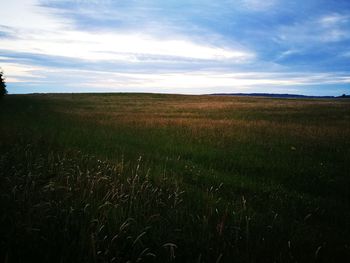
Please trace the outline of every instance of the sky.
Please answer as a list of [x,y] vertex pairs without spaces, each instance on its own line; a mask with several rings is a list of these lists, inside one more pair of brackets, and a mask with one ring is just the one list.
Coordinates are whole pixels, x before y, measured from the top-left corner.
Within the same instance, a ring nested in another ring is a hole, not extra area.
[[350,0],[344,0],[154,0],[0,0],[0,66],[4,72],[9,93],[94,92],[141,92],[195,94],[228,93],[282,93],[312,95],[333,95],[350,94]]

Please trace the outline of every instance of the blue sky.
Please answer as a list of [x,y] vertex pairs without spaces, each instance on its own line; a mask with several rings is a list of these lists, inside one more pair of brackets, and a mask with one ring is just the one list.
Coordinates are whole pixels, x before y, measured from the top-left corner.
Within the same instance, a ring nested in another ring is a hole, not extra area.
[[263,0],[186,0],[55,0],[0,0],[7,3],[0,5],[0,66],[5,72],[9,93],[57,92],[150,92],[190,94],[250,92],[293,93],[312,95],[339,95],[350,92],[350,0]]

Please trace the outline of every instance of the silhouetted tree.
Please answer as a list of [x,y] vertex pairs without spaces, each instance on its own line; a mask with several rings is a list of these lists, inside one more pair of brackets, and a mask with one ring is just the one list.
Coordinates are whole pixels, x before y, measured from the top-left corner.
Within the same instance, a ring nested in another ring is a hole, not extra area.
[[0,71],[0,97],[2,97],[7,94],[6,86],[4,76],[3,78],[3,73],[4,72]]

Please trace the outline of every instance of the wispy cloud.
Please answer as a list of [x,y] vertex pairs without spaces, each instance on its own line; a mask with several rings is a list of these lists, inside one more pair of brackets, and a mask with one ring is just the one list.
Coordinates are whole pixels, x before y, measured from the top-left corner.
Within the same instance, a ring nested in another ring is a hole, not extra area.
[[6,81],[13,83],[15,83],[22,82],[27,83],[34,80],[32,79],[40,79],[44,78],[44,75],[46,71],[47,73],[47,68],[17,63],[7,62],[1,62],[1,56],[0,58],[0,62],[2,67],[6,69],[7,74],[6,75]]
[[329,27],[338,27],[342,25],[347,26],[348,22],[349,24],[350,15],[344,15],[336,13],[331,14],[320,17],[320,18],[318,21],[319,24],[326,28]]
[[147,74],[130,74],[126,73],[122,74],[117,73],[115,76],[102,82],[104,72],[100,81],[87,82],[85,85],[99,87],[104,86],[114,88],[129,87],[136,88],[160,88],[174,90],[183,89],[190,86],[196,89],[200,93],[204,91],[209,92],[215,92],[216,87],[220,87],[227,92],[236,92],[243,89],[248,90],[255,86],[278,86],[276,87],[291,86],[318,85],[333,84],[339,84],[350,83],[350,76],[345,74],[311,73],[267,73],[255,72],[245,73],[201,72],[188,72],[184,73]]
[[20,39],[3,39],[1,45],[1,49],[6,50],[15,50],[18,52],[24,52],[83,59],[88,60],[99,60],[122,61],[136,62],[158,57],[169,60],[176,60],[176,58],[211,60],[223,60],[228,59],[237,62],[245,62],[254,58],[254,53],[246,50],[235,50],[231,48],[216,46],[211,46],[204,44],[199,44],[187,39],[179,39],[165,40],[154,38],[150,36],[141,33],[135,34],[116,33],[118,34],[106,33],[95,34],[87,32],[71,31],[58,32],[49,32],[44,35],[23,34]]
[[277,61],[282,60],[294,55],[302,53],[301,52],[301,51],[297,49],[289,49],[285,51],[284,51],[278,55],[276,59]]
[[266,11],[270,9],[275,7],[279,2],[278,0],[267,0],[263,1],[259,0],[242,0],[239,2],[241,5],[241,6],[249,10],[254,11]]
[[267,87],[277,92],[291,91],[298,87],[302,87],[318,85],[340,84],[341,85],[350,83],[350,75],[346,73],[333,73],[333,74],[321,72],[316,73],[308,72],[301,73],[299,72],[245,72],[201,71],[165,72],[154,73],[152,72],[114,72],[101,70],[53,68],[48,68],[17,63],[5,63],[6,68],[10,69],[11,73],[8,78],[13,83],[24,83],[28,82],[40,85],[54,84],[69,87],[73,87],[82,89],[86,88],[97,91],[105,89],[118,92],[127,91],[158,92],[192,94],[197,94],[223,92],[231,93],[236,92],[255,92]]
[[[160,61],[164,60],[175,61],[181,59],[206,60],[230,60],[234,62],[240,62],[244,63],[253,59],[255,56],[254,52],[243,48],[230,47],[224,46],[220,43],[201,42],[193,40],[188,36],[182,36],[177,34],[170,37],[172,32],[166,32],[170,35],[165,35],[164,31],[162,35],[151,35],[138,30],[128,31],[108,32],[80,31],[74,28],[73,21],[66,20],[62,21],[62,17],[53,15],[49,16],[50,12],[54,12],[52,7],[40,7],[36,0],[26,0],[23,5],[15,4],[18,1],[13,1],[10,5],[5,7],[6,16],[1,19],[1,24],[5,24],[9,30],[17,31],[18,39],[6,38],[2,40],[0,49],[5,51],[14,50],[17,52],[34,53],[44,55],[68,57],[94,61],[99,60],[136,62],[151,60],[156,60]],[[6,21],[10,16],[14,21],[13,16],[7,14],[15,13],[15,7],[20,7],[20,12],[23,17],[20,22]],[[91,4],[97,4],[97,2],[88,2]],[[32,23],[25,23],[26,20]],[[99,5],[103,4],[103,0]]]
[[325,43],[339,42],[350,39],[350,23],[349,16],[337,14],[329,14],[323,16],[294,23],[293,25],[281,26],[279,32],[278,41],[283,42],[290,44],[299,45],[304,47],[308,47]]

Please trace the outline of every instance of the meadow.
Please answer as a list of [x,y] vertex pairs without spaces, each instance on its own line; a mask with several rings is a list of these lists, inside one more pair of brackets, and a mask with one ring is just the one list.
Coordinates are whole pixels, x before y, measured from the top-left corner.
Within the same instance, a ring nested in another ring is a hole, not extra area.
[[194,96],[147,94],[34,94],[30,95],[7,95],[0,102],[0,262],[255,262],[350,262],[350,99],[282,99],[224,96]]

